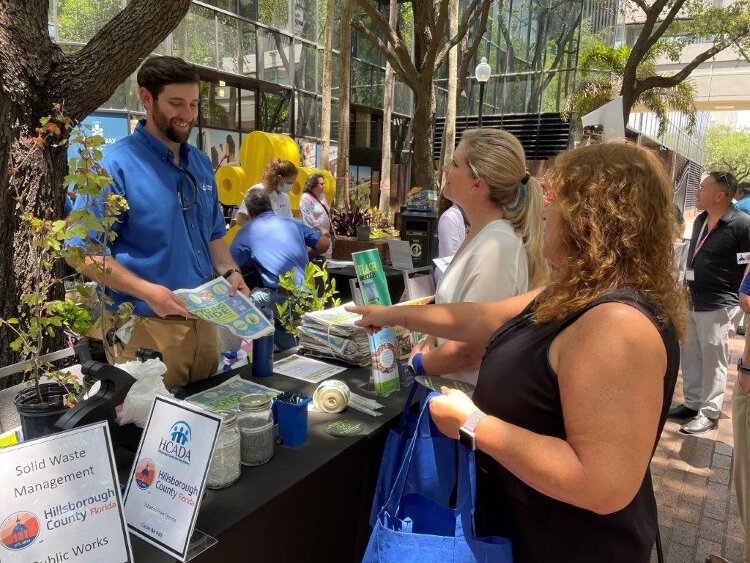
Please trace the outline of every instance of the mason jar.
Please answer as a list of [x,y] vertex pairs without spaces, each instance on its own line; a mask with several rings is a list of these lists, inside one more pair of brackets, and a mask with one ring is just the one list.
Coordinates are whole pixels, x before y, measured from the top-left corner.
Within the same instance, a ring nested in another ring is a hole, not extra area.
[[242,397],[239,404],[240,410],[238,417],[238,423],[241,440],[241,461],[242,465],[254,466],[266,463],[273,457],[274,449],[274,440],[272,408],[272,402],[270,396],[259,394],[250,394]]
[[240,434],[238,428],[237,417],[235,413],[228,412],[224,415],[206,479],[206,487],[212,489],[219,489],[227,487],[233,484],[239,479],[241,470],[240,457]]

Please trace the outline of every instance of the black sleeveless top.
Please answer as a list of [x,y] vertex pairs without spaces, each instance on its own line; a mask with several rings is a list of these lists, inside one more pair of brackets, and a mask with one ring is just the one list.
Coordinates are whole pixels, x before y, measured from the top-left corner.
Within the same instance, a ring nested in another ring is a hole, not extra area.
[[[629,505],[620,511],[603,516],[548,497],[527,485],[486,454],[477,451],[477,508],[475,518],[478,536],[499,535],[512,539],[514,562],[614,562],[633,563],[649,561],[657,530],[657,512],[650,473],[647,469],[640,489]],[[638,309],[652,321],[662,337],[667,353],[667,367],[664,379],[663,402],[654,449],[663,428],[676,381],[679,364],[679,347],[673,326],[660,326],[655,309],[633,288],[623,287],[606,294],[564,320],[538,325],[531,322],[534,301],[518,316],[501,327],[490,340],[481,367],[473,400],[480,409],[503,420],[539,434],[566,439],[557,375],[548,363],[548,347],[558,334],[594,306],[607,302],[620,302]],[[627,405],[622,405],[623,416],[627,416]],[[637,400],[638,390],[633,388],[633,399]]]

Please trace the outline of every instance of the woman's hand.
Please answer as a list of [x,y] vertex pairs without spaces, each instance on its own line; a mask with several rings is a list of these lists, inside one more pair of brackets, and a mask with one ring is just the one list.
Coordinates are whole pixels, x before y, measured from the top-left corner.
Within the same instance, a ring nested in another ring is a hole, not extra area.
[[442,396],[431,399],[429,404],[430,412],[433,420],[440,431],[449,438],[457,439],[459,436],[459,429],[477,408],[469,397],[462,392],[458,390],[441,387]]
[[364,328],[370,334],[377,332],[383,327],[388,327],[396,325],[396,316],[393,311],[394,307],[371,305],[366,307],[352,306],[346,306],[345,310],[362,315],[362,319],[356,321],[356,325]]
[[409,356],[409,361],[416,353],[428,353],[434,348],[433,341],[432,337],[428,336],[416,344],[412,349]]

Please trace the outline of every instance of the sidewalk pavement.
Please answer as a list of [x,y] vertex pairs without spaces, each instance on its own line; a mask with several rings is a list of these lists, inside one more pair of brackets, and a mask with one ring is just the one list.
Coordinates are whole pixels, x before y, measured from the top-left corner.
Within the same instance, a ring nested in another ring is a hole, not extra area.
[[[731,345],[732,354],[722,416],[716,429],[702,434],[688,435],[679,432],[680,424],[668,419],[652,461],[651,468],[659,516],[660,531],[665,561],[672,563],[703,563],[708,555],[720,555],[734,563],[742,563],[744,554],[744,533],[738,510],[737,500],[732,481],[732,469],[733,441],[731,419],[732,388],[737,376],[736,362],[743,350],[744,336],[735,336]],[[672,404],[682,404],[682,379],[680,375]],[[652,562],[658,561],[654,550]]]

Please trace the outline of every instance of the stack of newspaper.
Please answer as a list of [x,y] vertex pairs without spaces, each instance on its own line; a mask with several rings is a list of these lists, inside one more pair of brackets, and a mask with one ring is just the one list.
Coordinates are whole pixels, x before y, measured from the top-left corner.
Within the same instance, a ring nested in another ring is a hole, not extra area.
[[366,330],[354,324],[361,316],[345,311],[343,305],[328,310],[309,312],[304,314],[299,330],[299,343],[300,349],[309,355],[324,358],[332,358],[362,367],[370,365],[371,359]]

